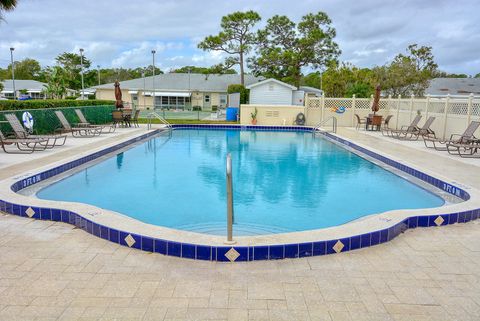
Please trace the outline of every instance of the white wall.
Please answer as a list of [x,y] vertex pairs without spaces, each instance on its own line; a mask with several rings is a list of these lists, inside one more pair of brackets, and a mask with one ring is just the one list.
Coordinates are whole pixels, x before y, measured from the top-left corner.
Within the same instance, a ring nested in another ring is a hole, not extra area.
[[258,85],[250,89],[250,99],[249,103],[253,105],[292,105],[292,89],[274,82],[268,82],[263,84]]

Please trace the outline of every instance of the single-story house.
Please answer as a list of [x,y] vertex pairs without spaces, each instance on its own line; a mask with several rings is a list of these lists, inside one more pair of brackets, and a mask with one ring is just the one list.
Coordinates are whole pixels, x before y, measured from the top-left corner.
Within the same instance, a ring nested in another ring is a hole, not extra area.
[[[214,107],[219,107],[223,108],[227,106],[227,89],[230,84],[240,84],[240,75],[236,74],[223,74],[225,75],[212,74],[210,75],[189,73],[167,73],[143,78],[139,78],[120,82],[120,87],[122,91],[122,100],[132,106],[147,107],[155,106],[157,108],[182,109],[197,106],[203,110],[210,110]],[[109,83],[86,89],[86,91],[95,91],[97,99],[115,100],[114,83]],[[249,85],[257,82],[264,78],[256,77],[250,75],[245,75],[245,85]]]
[[467,96],[471,94],[475,96],[480,96],[480,78],[435,78],[430,81],[429,86],[425,92],[426,95],[437,96],[444,96],[448,95],[455,96]]
[[284,105],[289,106],[293,105],[300,106],[304,105],[306,95],[317,96],[322,96],[323,91],[312,87],[304,86],[296,87],[278,80],[271,78],[246,86],[250,91],[249,103],[253,105]]
[[[33,99],[47,99],[48,97],[44,92],[46,88],[47,84],[45,83],[33,80],[19,80],[15,79],[15,89],[17,99],[22,95],[26,95]],[[2,80],[3,88],[2,92],[0,90],[0,95],[8,99],[14,99],[14,87],[13,80]],[[71,89],[67,89],[67,96],[74,96],[76,93],[76,91]]]

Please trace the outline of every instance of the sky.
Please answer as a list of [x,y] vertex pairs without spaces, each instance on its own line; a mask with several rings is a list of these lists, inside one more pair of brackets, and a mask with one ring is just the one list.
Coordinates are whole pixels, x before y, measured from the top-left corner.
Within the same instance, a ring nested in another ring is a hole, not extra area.
[[480,0],[294,0],[238,0],[234,1],[222,0],[95,0],[74,1],[70,0],[18,0],[18,6],[14,11],[4,13],[4,21],[0,21],[0,67],[5,68],[10,62],[10,47],[15,47],[14,58],[20,60],[27,57],[37,59],[43,66],[54,65],[56,56],[64,52],[75,52],[84,47],[86,57],[91,60],[93,66],[124,68],[150,65],[152,58],[151,50],[156,49],[156,64],[164,71],[187,65],[208,66],[221,62],[225,56],[218,52],[207,52],[197,49],[197,44],[206,36],[219,33],[221,17],[235,11],[256,10],[262,18],[259,28],[265,25],[267,19],[275,15],[285,15],[297,23],[304,14],[322,11],[328,14],[337,32],[336,40],[342,52],[339,60],[350,62],[360,67],[371,67],[385,64],[399,53],[404,53],[407,45],[414,43],[433,47],[433,54],[441,70],[453,73],[464,73],[470,75],[480,74]]

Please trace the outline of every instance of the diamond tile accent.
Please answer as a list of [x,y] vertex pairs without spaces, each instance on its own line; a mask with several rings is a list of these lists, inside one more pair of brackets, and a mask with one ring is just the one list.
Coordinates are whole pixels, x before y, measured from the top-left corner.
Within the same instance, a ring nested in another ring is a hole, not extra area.
[[31,218],[32,217],[34,216],[35,212],[30,206],[25,212],[26,215]]
[[230,250],[225,253],[225,257],[226,257],[232,262],[233,262],[241,255],[232,247]]
[[333,248],[336,253],[340,253],[344,247],[344,245],[339,239],[334,246],[333,247]]
[[136,243],[135,239],[130,235],[132,234],[128,234],[125,238],[125,241],[129,247],[131,247]]
[[444,219],[440,216],[438,216],[434,221],[437,226],[443,225],[442,224],[444,221]]

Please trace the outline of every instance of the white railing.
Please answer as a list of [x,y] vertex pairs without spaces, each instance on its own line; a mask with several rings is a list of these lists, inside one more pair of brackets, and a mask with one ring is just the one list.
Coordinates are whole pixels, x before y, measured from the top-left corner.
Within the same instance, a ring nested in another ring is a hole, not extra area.
[[[464,97],[452,96],[438,97],[428,96],[424,98],[419,98],[412,96],[408,98],[396,97],[390,97],[380,99],[378,114],[385,116],[391,115],[394,117],[390,123],[390,127],[399,128],[403,125],[410,123],[417,114],[421,114],[424,122],[430,116],[436,117],[432,127],[437,134],[437,136],[444,137],[454,133],[462,132],[471,121],[480,119],[480,97],[471,95]],[[338,126],[345,127],[354,127],[356,123],[356,119],[355,114],[362,118],[373,112],[371,110],[373,98],[355,98],[307,97],[305,101],[305,109],[307,124],[311,125],[315,125],[331,116],[336,116],[338,120]]]
[[312,131],[314,134],[318,131],[322,129],[324,126],[330,122],[332,123],[332,132],[335,133],[336,133],[337,129],[337,118],[334,116],[330,116],[330,117],[322,121],[321,121],[316,125],[314,127],[312,130]]
[[153,118],[156,118],[160,120],[168,129],[172,129],[172,125],[164,118],[162,116],[155,112],[150,112],[148,115],[148,123],[147,128],[150,129],[151,129],[152,125],[152,122]]

